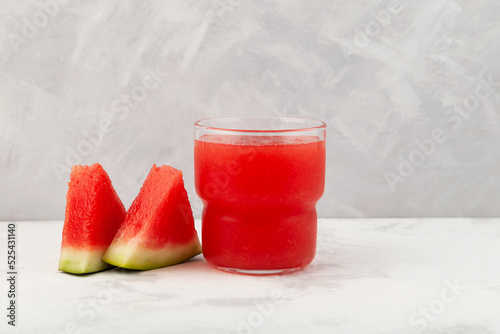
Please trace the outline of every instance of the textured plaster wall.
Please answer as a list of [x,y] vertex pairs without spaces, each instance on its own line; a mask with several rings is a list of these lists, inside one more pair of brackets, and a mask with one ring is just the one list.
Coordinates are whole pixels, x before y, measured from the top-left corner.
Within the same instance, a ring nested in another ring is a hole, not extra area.
[[193,122],[201,118],[226,115],[287,115],[321,119],[328,123],[327,191],[317,207],[321,217],[448,216],[498,216],[500,212],[500,134],[499,130],[500,82],[500,1],[425,0],[421,1],[255,1],[233,0],[199,1],[1,1],[0,6],[0,219],[62,219],[70,164],[99,162],[105,167],[126,206],[132,202],[153,162],[170,164],[184,171],[186,184],[197,217],[202,207],[193,189]]

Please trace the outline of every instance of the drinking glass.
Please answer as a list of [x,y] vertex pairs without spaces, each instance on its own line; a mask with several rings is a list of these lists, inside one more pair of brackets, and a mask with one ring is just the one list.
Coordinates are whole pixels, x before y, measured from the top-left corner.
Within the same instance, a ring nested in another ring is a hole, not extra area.
[[194,153],[196,190],[204,205],[202,216],[202,244],[204,257],[211,265],[226,271],[251,274],[269,274],[290,272],[303,268],[313,260],[316,251],[317,225],[316,204],[323,194],[325,183],[325,155],[326,123],[316,120],[287,117],[222,117],[200,120],[195,123],[195,138]]

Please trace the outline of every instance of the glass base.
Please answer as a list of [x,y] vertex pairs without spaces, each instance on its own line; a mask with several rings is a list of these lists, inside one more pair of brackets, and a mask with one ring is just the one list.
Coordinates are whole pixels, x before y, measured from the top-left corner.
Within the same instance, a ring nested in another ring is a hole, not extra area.
[[217,269],[227,272],[240,274],[251,275],[275,275],[286,274],[301,270],[303,268],[301,267],[292,268],[278,269],[246,269],[232,268],[226,267],[216,266]]

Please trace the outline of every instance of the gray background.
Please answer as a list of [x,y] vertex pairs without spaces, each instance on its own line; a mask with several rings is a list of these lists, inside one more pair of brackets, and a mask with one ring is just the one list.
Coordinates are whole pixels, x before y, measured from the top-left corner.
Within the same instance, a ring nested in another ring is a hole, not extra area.
[[199,217],[201,205],[193,189],[193,122],[201,118],[226,115],[258,115],[299,116],[324,120],[328,125],[327,191],[317,207],[321,217],[452,216],[498,216],[500,191],[500,138],[499,134],[500,72],[497,66],[500,53],[500,2],[490,1],[258,1],[227,0],[207,1],[73,1],[42,0],[15,2],[2,1],[0,5],[0,219],[63,219],[70,164],[99,162],[105,167],[127,208],[133,199],[153,163],[166,163],[182,169],[195,214]]

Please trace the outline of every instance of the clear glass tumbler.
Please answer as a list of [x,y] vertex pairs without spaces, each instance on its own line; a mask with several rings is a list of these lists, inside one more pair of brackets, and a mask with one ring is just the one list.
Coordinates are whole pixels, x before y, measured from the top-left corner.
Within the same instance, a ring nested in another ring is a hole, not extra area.
[[283,273],[301,269],[312,261],[316,253],[317,223],[316,204],[324,192],[325,180],[325,154],[326,124],[322,121],[285,117],[225,117],[200,120],[195,123],[195,145],[194,150],[196,191],[204,204],[202,216],[202,244],[204,256],[209,263],[220,269],[233,272],[256,274]]

